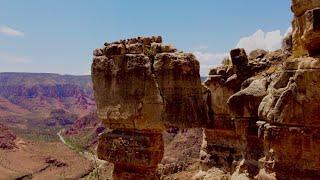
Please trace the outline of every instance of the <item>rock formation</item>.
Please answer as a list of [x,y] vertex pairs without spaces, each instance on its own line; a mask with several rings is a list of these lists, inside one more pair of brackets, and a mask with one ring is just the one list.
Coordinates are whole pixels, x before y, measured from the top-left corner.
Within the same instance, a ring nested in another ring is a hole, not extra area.
[[99,117],[107,127],[114,130],[105,133],[100,137],[98,149],[99,157],[115,164],[114,179],[157,179],[155,170],[163,155],[163,146],[162,131],[171,127],[186,128],[203,127],[203,139],[200,156],[200,167],[202,171],[212,172],[210,168],[220,168],[220,174],[226,173],[232,179],[316,179],[320,177],[320,109],[320,81],[320,0],[292,0],[292,9],[294,13],[293,32],[283,39],[282,49],[272,52],[261,50],[256,50],[247,55],[244,49],[235,49],[230,51],[230,59],[226,59],[222,66],[212,69],[206,82],[201,86],[199,72],[199,63],[192,54],[179,52],[171,46],[162,44],[162,37],[149,37],[129,39],[111,43],[106,43],[104,48],[94,50],[94,58],[92,66],[92,76]]
[[294,14],[294,18],[292,23],[293,29],[293,54],[297,57],[304,55],[311,55],[311,56],[320,54],[320,1],[316,0],[292,0],[292,10]]
[[94,56],[92,67],[92,76],[98,115],[107,128],[114,129],[110,132],[106,132],[100,137],[98,149],[98,154],[100,158],[110,161],[115,164],[114,175],[114,179],[157,179],[156,174],[156,169],[163,156],[163,146],[162,131],[171,126],[186,127],[199,127],[203,124],[208,123],[207,111],[205,102],[202,96],[202,89],[199,72],[199,63],[192,54],[188,53],[179,52],[172,46],[162,44],[162,38],[158,36],[156,37],[141,37],[110,43],[105,43],[105,47],[94,51]]
[[204,139],[200,157],[202,170],[206,170],[214,166],[222,169],[226,172],[233,172],[241,160],[245,158],[245,165],[249,166],[250,176],[258,173],[258,159],[263,156],[263,144],[258,138],[256,122],[258,121],[258,107],[263,97],[266,96],[266,90],[268,83],[266,76],[271,75],[267,70],[274,68],[274,65],[279,63],[288,56],[280,52],[267,52],[263,50],[256,50],[250,53],[249,58],[244,49],[235,49],[230,52],[231,62],[211,70],[208,79],[205,83],[209,96],[207,98],[208,105],[212,115],[210,120],[211,124],[205,127],[204,132]]
[[12,149],[16,148],[16,144],[15,141],[17,137],[11,132],[10,131],[6,126],[0,123],[0,150],[7,149]]
[[319,100],[320,87],[318,82],[320,78],[320,60],[310,57],[308,58],[298,58],[285,63],[284,70],[281,74],[268,88],[268,94],[263,100],[259,107],[259,114],[263,120],[257,123],[259,126],[259,137],[264,141],[265,157],[260,160],[264,168],[261,177],[275,173],[277,179],[316,179],[320,177],[320,160],[319,153],[320,147],[319,143],[320,139],[319,137],[320,129],[319,123],[320,119]]
[[[293,0],[292,10],[295,14],[293,22],[293,54],[295,58],[286,61],[280,75],[271,82],[268,89],[268,94],[262,101],[259,107],[259,115],[263,121],[258,122],[259,130],[259,136],[263,140],[264,144],[265,157],[260,160],[262,167],[263,167],[259,174],[259,178],[271,177],[279,179],[316,179],[320,177],[319,136],[320,129],[319,124],[320,119],[319,98],[320,88],[319,84],[320,74],[320,60],[316,56],[320,54],[319,48],[320,42],[320,31],[319,27],[320,23],[320,1],[306,0]],[[301,57],[308,54],[311,57]]]
[[[223,66],[212,70],[206,83],[211,97],[211,109],[214,115],[214,123],[211,128],[203,130],[205,135],[201,157],[202,162],[213,162],[214,166],[222,167],[226,170],[235,172],[231,178],[236,179],[242,177],[264,179],[314,179],[320,175],[318,151],[319,151],[318,141],[319,123],[320,116],[319,103],[319,60],[316,56],[320,54],[320,39],[318,26],[320,21],[319,10],[319,1],[298,1],[293,0],[292,10],[295,14],[293,22],[293,35],[289,34],[283,41],[282,50],[274,52],[266,52],[259,50],[251,52],[249,59],[243,49],[236,49],[231,51],[230,55],[232,63],[228,66]],[[234,160],[241,160],[236,162],[236,167],[231,165]],[[227,86],[230,81],[232,86]]]

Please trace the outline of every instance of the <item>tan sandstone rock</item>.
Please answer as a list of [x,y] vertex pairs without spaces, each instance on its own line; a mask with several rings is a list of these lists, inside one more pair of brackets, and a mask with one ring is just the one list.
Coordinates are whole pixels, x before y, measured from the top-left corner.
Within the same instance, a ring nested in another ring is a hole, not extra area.
[[319,83],[320,77],[320,61],[318,58],[307,57],[303,58],[297,58],[290,61],[287,61],[280,76],[271,83],[268,89],[268,95],[262,101],[259,107],[259,116],[263,121],[257,123],[259,127],[259,137],[263,140],[265,151],[265,157],[260,160],[262,168],[258,176],[259,177],[267,175],[279,179],[317,179],[320,175],[319,143],[320,121],[319,99],[320,89]]
[[319,55],[320,53],[319,45],[320,45],[320,7],[320,2],[317,0],[292,0],[292,9],[295,15],[292,23],[293,27],[293,54],[297,57],[308,54],[312,56],[315,55]]
[[93,52],[94,56],[92,66],[92,76],[94,92],[96,100],[98,116],[107,128],[114,129],[110,132],[106,132],[99,137],[98,154],[99,158],[110,161],[114,164],[114,171],[113,175],[114,179],[158,179],[156,169],[163,156],[163,144],[162,131],[169,127],[173,126],[186,128],[191,127],[200,127],[204,124],[208,124],[208,114],[206,102],[203,98],[203,87],[201,84],[199,72],[199,64],[194,55],[188,53],[178,52],[173,46],[162,44],[162,37],[141,37],[119,41],[111,43],[105,43],[105,47],[97,49]]

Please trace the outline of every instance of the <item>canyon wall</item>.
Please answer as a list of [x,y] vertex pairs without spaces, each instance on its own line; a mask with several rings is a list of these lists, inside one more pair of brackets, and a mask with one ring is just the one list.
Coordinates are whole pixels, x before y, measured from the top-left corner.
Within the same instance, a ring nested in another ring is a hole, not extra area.
[[93,86],[98,110],[98,117],[110,131],[100,136],[98,150],[99,157],[115,164],[114,179],[158,179],[156,169],[163,156],[163,143],[162,132],[170,127],[186,128],[203,127],[203,140],[200,155],[200,170],[209,172],[210,168],[218,168],[228,175],[230,179],[316,179],[320,177],[320,125],[320,96],[320,63],[319,59],[320,51],[320,3],[316,0],[292,0],[292,9],[294,13],[293,32],[284,39],[282,49],[272,52],[261,50],[256,50],[247,55],[244,49],[235,49],[230,51],[230,59],[226,59],[223,65],[211,70],[206,82],[201,84],[199,72],[199,64],[194,55],[178,51],[170,45],[163,45],[161,37],[141,37],[109,43],[105,43],[104,47],[95,50],[92,68]]
[[294,13],[293,28],[293,57],[289,59],[285,62],[279,77],[273,80],[268,87],[268,94],[263,99],[259,107],[259,115],[263,121],[256,123],[259,127],[259,136],[263,141],[264,145],[265,157],[260,160],[263,167],[258,177],[270,177],[272,173],[276,174],[275,178],[282,179],[316,179],[320,177],[320,161],[319,152],[320,148],[319,141],[320,102],[319,96],[320,90],[319,79],[320,81],[320,62],[318,56],[320,53],[320,1],[310,0],[293,0],[292,9]]

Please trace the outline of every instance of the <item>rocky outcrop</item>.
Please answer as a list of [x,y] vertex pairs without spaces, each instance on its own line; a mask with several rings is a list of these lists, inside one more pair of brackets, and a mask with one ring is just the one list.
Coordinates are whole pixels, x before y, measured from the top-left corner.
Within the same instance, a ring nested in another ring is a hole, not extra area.
[[275,65],[283,61],[289,55],[285,55],[281,52],[267,52],[263,50],[256,50],[250,53],[249,58],[243,49],[235,49],[230,52],[231,64],[227,65],[223,65],[215,69],[211,70],[209,77],[205,84],[209,95],[204,97],[208,100],[209,114],[212,114],[210,122],[214,122],[204,128],[204,138],[200,157],[202,170],[207,170],[214,166],[222,169],[227,172],[234,172],[237,165],[241,159],[245,159],[244,164],[251,167],[245,169],[250,171],[251,176],[257,174],[258,170],[258,159],[263,156],[263,143],[258,139],[256,122],[259,120],[258,115],[258,108],[260,103],[263,98],[267,94],[266,90],[269,83],[266,77],[270,76],[269,69],[273,69]]
[[100,137],[98,149],[98,154],[100,158],[113,162],[115,166],[114,173],[114,179],[157,179],[156,174],[156,167],[161,160],[163,155],[163,146],[162,131],[171,126],[186,127],[198,127],[208,122],[207,107],[202,96],[202,89],[199,71],[199,63],[192,54],[179,52],[171,46],[162,44],[162,38],[158,36],[156,37],[141,37],[110,43],[105,43],[105,47],[94,51],[94,56],[92,67],[92,75],[93,85],[98,111],[97,109],[98,116],[107,128],[114,129],[110,132],[106,132]]
[[293,29],[293,52],[294,56],[298,57],[304,55],[311,55],[311,56],[320,54],[320,15],[320,2],[317,0],[292,0],[292,10],[294,14],[294,18],[292,23]]
[[[320,176],[319,163],[319,158],[315,155],[318,150],[319,114],[319,88],[318,84],[319,59],[315,57],[319,54],[319,32],[317,28],[319,19],[318,14],[319,1],[293,1],[292,9],[295,14],[293,25],[293,35],[290,34],[284,39],[282,49],[274,52],[266,52],[259,50],[251,52],[248,59],[243,49],[232,50],[230,54],[232,66],[224,66],[211,71],[206,84],[210,92],[211,102],[211,108],[214,115],[213,126],[204,130],[204,139],[202,153],[202,162],[217,162],[210,165],[221,167],[225,170],[234,172],[230,179],[237,179],[241,177],[263,179],[314,179]],[[228,86],[228,82],[232,82],[232,86]],[[314,57],[301,57],[308,55]],[[225,115],[221,120],[221,114]],[[235,154],[239,155],[236,160]]]
[[266,157],[260,160],[264,167],[264,171],[270,174],[275,172],[277,179],[314,179],[320,176],[320,170],[318,153],[320,148],[319,143],[320,122],[319,99],[320,87],[318,82],[320,78],[320,61],[316,58],[308,57],[310,58],[299,58],[286,62],[283,72],[268,88],[268,94],[263,100],[259,107],[259,114],[264,121],[259,122],[259,133],[260,137],[264,142]]
[[72,125],[75,121],[77,119],[77,115],[66,112],[64,109],[55,109],[57,110],[52,110],[48,118],[44,120],[45,124],[48,126],[61,126]]
[[10,131],[7,127],[0,123],[0,151],[1,149],[4,150],[13,149],[17,147],[15,143],[16,137],[16,135],[15,135],[11,132]]
[[[259,179],[316,179],[320,177],[320,163],[318,155],[319,149],[319,123],[320,119],[319,100],[320,87],[318,82],[320,78],[320,60],[316,57],[319,52],[319,31],[318,27],[320,15],[318,16],[320,4],[319,1],[305,0],[293,1],[292,9],[295,15],[293,22],[293,34],[292,38],[293,44],[293,53],[294,57],[287,60],[284,65],[281,71],[272,78],[267,90],[267,94],[263,99],[258,108],[258,114],[261,120],[257,122],[259,128],[258,132],[259,138],[263,141],[264,149],[264,157],[259,160],[261,169],[257,177]],[[309,55],[309,57],[304,56]]]
[[[101,133],[104,129],[101,124],[99,120],[95,111],[94,111],[83,117],[76,120],[72,125],[66,132],[66,135],[73,135],[77,134],[86,129],[92,128],[97,130],[97,134]],[[101,129],[103,130],[100,130]]]
[[[234,179],[315,179],[320,177],[319,146],[320,123],[319,98],[320,61],[318,55],[320,55],[320,6],[319,1],[311,0],[293,0],[292,10],[294,13],[293,32],[284,39],[282,49],[272,52],[261,50],[256,50],[247,55],[244,49],[235,49],[230,51],[230,60],[226,59],[223,66],[212,69],[206,82],[201,86],[199,72],[199,63],[192,54],[179,52],[171,46],[162,44],[161,37],[134,38],[106,44],[103,48],[95,50],[92,71],[95,95],[98,109],[98,116],[108,128],[114,129],[110,132],[105,132],[100,138],[98,153],[101,158],[111,161],[115,164],[114,177],[120,179],[157,179],[155,170],[163,155],[163,140],[161,134],[163,130],[172,127],[188,128],[195,127],[203,127],[203,139],[200,155],[200,167],[202,171],[212,172],[216,168],[220,169],[219,174]],[[208,174],[204,173],[206,177],[213,177]],[[167,167],[162,171],[169,171]]]

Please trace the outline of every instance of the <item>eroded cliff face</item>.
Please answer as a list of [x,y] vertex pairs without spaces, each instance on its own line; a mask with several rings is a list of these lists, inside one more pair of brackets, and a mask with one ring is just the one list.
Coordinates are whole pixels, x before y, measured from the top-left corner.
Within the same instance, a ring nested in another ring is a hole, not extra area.
[[320,128],[319,123],[320,119],[319,100],[320,87],[318,82],[320,77],[320,63],[319,59],[309,57],[307,58],[299,58],[286,62],[284,69],[279,77],[268,87],[268,95],[263,100],[259,107],[259,114],[263,121],[258,122],[259,130],[259,137],[263,140],[266,156],[260,160],[263,166],[262,176],[269,175],[274,172],[277,179],[316,179],[320,177],[320,159],[319,155],[320,145],[319,146],[320,138],[319,139]]
[[[231,179],[247,178],[268,179],[316,179],[320,177],[319,158],[319,122],[320,118],[319,99],[319,58],[320,50],[319,27],[320,18],[319,13],[320,1],[304,0],[293,0],[292,11],[294,12],[293,33],[284,39],[282,49],[275,52],[265,52],[257,50],[251,53],[249,59],[243,49],[235,49],[230,52],[232,64],[228,66],[225,65],[212,70],[206,83],[211,95],[211,109],[213,110],[214,118],[212,127],[206,127],[201,159],[204,164],[216,167],[221,167],[232,174]],[[232,82],[230,87],[229,82]]]
[[[267,94],[263,99],[259,107],[258,114],[262,121],[258,122],[259,130],[259,137],[264,141],[264,151],[265,157],[260,160],[262,167],[258,176],[259,178],[268,177],[280,179],[316,179],[320,177],[319,138],[319,123],[320,119],[319,98],[320,88],[319,84],[320,72],[320,61],[318,57],[320,53],[319,49],[320,41],[319,37],[320,33],[319,28],[320,18],[319,14],[320,2],[311,0],[293,0],[292,10],[295,14],[293,22],[293,57],[286,61],[278,77],[273,80],[268,87]],[[307,52],[308,56],[301,57],[305,53],[301,53],[301,49]]]
[[240,175],[249,178],[253,178],[259,171],[259,165],[258,160],[264,156],[263,142],[258,137],[258,129],[255,122],[259,121],[258,112],[258,107],[264,96],[267,96],[267,88],[274,73],[280,66],[279,66],[290,54],[290,47],[286,46],[283,50],[279,50],[275,52],[268,52],[261,50],[256,50],[247,55],[244,49],[235,49],[230,52],[230,60],[225,64],[217,68],[211,70],[208,79],[205,83],[210,95],[207,99],[208,105],[213,114],[210,126],[205,126],[204,133],[204,138],[200,157],[202,170],[207,170],[213,167],[218,167],[228,174],[234,173],[234,179],[238,179]]
[[[231,179],[315,179],[320,178],[320,137],[320,101],[319,97],[320,91],[320,62],[319,57],[320,51],[320,5],[318,0],[293,0],[292,10],[294,13],[293,32],[284,39],[282,49],[272,52],[261,50],[256,50],[247,55],[244,49],[235,49],[230,52],[230,60],[226,60],[224,65],[211,70],[207,81],[201,86],[199,72],[199,63],[192,54],[179,52],[171,46],[162,44],[162,37],[149,37],[129,39],[111,43],[106,43],[104,48],[95,50],[92,68],[92,76],[99,117],[107,127],[114,130],[105,133],[100,137],[98,151],[99,157],[115,164],[114,179],[157,179],[156,172],[157,165],[163,157],[163,141],[161,132],[170,127],[188,128],[203,127],[203,140],[200,155],[200,169],[209,173],[215,168],[219,168],[224,176]],[[213,176],[196,176],[200,178]]]
[[141,37],[110,43],[106,43],[104,48],[94,50],[94,56],[92,67],[92,72],[93,86],[96,99],[98,116],[103,122],[107,128],[114,129],[110,132],[106,132],[100,137],[98,149],[98,154],[100,158],[107,160],[115,164],[114,175],[114,179],[157,179],[156,173],[156,169],[163,156],[163,146],[162,131],[171,126],[186,127],[199,127],[203,124],[208,123],[207,111],[207,107],[202,96],[202,87],[199,72],[199,63],[192,54],[188,53],[179,52],[172,46],[162,44],[162,38],[158,36],[156,37]]

